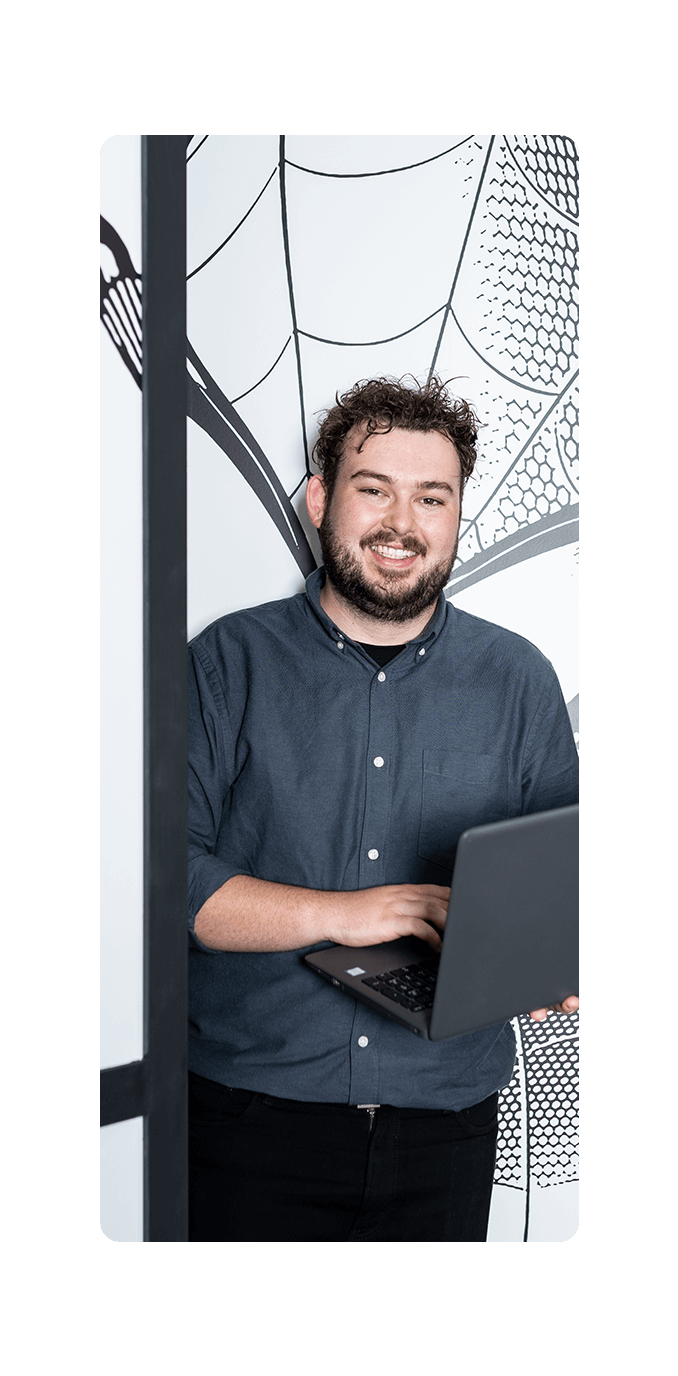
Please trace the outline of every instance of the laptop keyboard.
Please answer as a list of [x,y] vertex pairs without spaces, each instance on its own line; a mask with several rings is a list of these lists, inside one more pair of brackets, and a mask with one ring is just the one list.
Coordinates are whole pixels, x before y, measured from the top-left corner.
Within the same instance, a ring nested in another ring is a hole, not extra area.
[[377,992],[410,1011],[426,1010],[432,1007],[439,962],[435,957],[414,964],[381,973],[375,976],[363,978],[361,982]]

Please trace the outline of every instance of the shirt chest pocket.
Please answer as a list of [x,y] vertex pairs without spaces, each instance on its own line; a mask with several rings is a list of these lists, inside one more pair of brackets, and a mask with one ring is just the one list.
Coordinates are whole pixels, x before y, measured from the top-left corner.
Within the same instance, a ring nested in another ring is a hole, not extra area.
[[509,791],[508,786],[508,760],[501,755],[479,754],[450,751],[424,750],[421,813],[418,850],[420,856],[448,869],[452,869],[456,844],[461,833],[469,827],[495,822],[508,816]]

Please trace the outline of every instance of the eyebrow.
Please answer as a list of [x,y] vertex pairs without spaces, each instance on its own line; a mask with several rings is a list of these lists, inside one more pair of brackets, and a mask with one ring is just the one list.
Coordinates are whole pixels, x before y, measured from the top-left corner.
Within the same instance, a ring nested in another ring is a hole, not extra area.
[[[379,473],[370,470],[360,469],[351,474],[351,481],[357,478],[368,478],[389,485],[394,485],[395,479],[391,476]],[[415,484],[416,490],[428,490],[435,489],[445,491],[454,496],[456,495],[454,490],[447,482],[440,480],[429,480],[425,481],[421,481]]]

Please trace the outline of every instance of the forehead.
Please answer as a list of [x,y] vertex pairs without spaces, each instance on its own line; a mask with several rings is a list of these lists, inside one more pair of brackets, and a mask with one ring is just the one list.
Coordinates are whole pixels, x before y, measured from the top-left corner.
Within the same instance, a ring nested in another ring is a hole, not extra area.
[[345,438],[339,475],[345,482],[351,482],[354,472],[362,470],[376,471],[397,481],[411,483],[429,483],[436,480],[460,483],[461,469],[458,453],[452,441],[438,431],[417,432],[394,427],[391,431],[368,434],[366,425],[352,427]]

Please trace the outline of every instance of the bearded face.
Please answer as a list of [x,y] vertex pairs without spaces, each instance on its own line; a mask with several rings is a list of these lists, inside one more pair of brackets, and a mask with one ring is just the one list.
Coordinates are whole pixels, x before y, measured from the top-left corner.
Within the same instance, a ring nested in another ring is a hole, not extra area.
[[[318,530],[326,574],[324,607],[332,606],[333,597],[361,621],[373,619],[382,623],[413,623],[431,610],[450,577],[456,555],[461,515],[462,481],[460,460],[453,443],[438,431],[414,432],[396,428],[365,434],[365,427],[355,427],[346,438],[330,496],[320,475],[310,477],[306,494],[309,515]],[[340,618],[339,606],[330,614]]]
[[447,554],[422,569],[415,581],[411,581],[410,570],[398,567],[408,554],[416,554],[425,561],[429,551],[424,541],[414,533],[401,535],[395,548],[393,531],[380,528],[363,536],[358,543],[361,550],[377,552],[382,560],[393,560],[393,568],[381,568],[373,575],[369,574],[365,565],[336,534],[330,502],[318,531],[326,574],[338,594],[360,612],[390,623],[405,623],[414,619],[436,602],[440,593],[449,581],[457,552],[458,535]]

